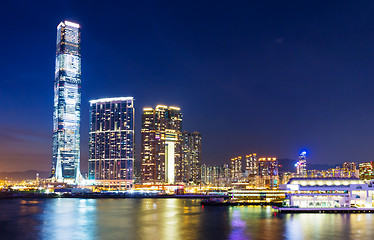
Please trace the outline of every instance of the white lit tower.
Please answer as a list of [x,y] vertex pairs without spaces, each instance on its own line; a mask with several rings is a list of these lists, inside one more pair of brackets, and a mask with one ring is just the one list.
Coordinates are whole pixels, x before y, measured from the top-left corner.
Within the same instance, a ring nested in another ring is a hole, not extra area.
[[295,165],[297,173],[298,176],[301,177],[307,177],[306,160],[306,151],[303,151],[299,156],[299,160]]
[[60,182],[65,181],[69,181],[77,183],[82,177],[80,171],[80,124],[81,102],[81,29],[79,24],[67,21],[63,21],[57,27],[57,38],[55,71],[54,90],[53,127],[53,151],[51,177],[56,181]]

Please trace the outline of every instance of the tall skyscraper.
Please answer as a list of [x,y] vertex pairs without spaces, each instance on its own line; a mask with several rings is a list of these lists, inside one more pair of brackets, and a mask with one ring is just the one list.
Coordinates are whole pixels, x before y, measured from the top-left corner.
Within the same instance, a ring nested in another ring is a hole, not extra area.
[[141,143],[141,179],[143,182],[158,183],[173,183],[182,182],[181,142],[182,118],[182,114],[179,107],[177,107],[158,105],[155,109],[151,108],[144,108],[142,118]]
[[181,172],[182,176],[182,181],[187,184],[192,183],[197,184],[201,182],[201,135],[199,132],[195,132],[191,133],[185,131],[181,134],[182,154],[182,168]]
[[231,170],[231,176],[233,181],[238,181],[243,177],[242,164],[242,158],[240,155],[239,157],[233,158],[231,160],[231,166],[230,164]]
[[246,156],[246,176],[248,177],[252,177],[257,175],[258,171],[258,165],[257,154],[255,153],[247,155]]
[[296,171],[298,176],[301,177],[307,177],[306,160],[306,151],[303,151],[299,156],[299,160],[296,164],[295,167],[296,165]]
[[89,145],[89,179],[96,180],[108,180],[129,181],[123,185],[130,186],[134,178],[134,106],[132,97],[121,97],[117,98],[107,98],[90,101],[90,122]]
[[57,40],[54,91],[53,129],[53,151],[51,175],[56,181],[62,181],[67,180],[76,182],[81,178],[80,167],[80,123],[81,101],[81,29],[79,24],[74,23],[67,21],[63,21],[57,27]]

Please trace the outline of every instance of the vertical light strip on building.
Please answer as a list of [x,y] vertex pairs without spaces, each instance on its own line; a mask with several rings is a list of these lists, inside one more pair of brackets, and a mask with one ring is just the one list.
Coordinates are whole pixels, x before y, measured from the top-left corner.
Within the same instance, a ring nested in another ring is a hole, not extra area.
[[144,108],[142,118],[141,141],[141,179],[143,182],[154,183],[178,183],[182,182],[182,178],[181,143],[182,115],[180,108],[171,106],[158,105],[155,109],[151,108]]
[[72,180],[77,181],[81,178],[80,167],[80,123],[81,101],[81,32],[80,25],[68,21],[64,21],[59,24],[57,28],[57,38],[55,71],[54,92],[53,129],[53,151],[51,175],[56,181]]

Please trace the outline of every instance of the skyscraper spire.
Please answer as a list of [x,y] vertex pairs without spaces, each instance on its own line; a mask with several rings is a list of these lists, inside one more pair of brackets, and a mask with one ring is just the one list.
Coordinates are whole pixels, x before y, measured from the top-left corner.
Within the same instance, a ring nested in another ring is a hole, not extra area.
[[51,175],[56,181],[63,181],[68,180],[77,182],[81,178],[80,167],[80,123],[81,101],[81,30],[79,24],[67,21],[63,21],[57,27],[56,65],[55,68],[54,94],[53,123],[53,151]]

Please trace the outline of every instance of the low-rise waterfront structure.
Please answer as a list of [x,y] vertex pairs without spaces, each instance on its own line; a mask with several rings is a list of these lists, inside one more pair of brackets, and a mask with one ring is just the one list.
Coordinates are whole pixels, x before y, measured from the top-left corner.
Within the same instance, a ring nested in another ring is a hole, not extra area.
[[374,208],[373,204],[374,188],[372,182],[367,183],[360,179],[344,178],[293,178],[285,185],[280,185],[280,190],[285,190],[289,192],[283,206],[303,209],[314,208]]

